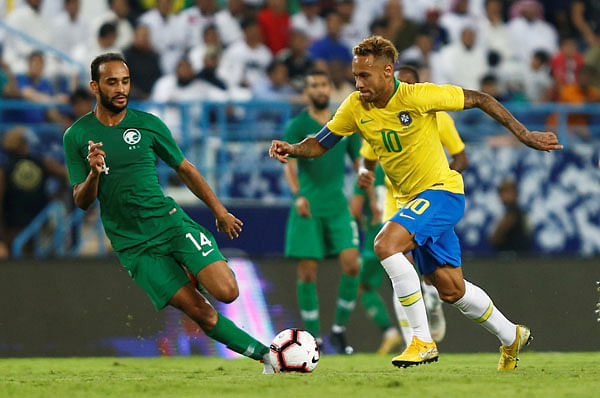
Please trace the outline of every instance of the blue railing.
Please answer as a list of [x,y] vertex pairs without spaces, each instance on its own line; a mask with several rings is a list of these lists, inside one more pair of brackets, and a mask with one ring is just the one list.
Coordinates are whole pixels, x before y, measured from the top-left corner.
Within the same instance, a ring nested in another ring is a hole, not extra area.
[[[277,102],[189,102],[166,104],[146,102],[132,102],[131,107],[148,111],[157,115],[168,125],[185,154],[199,169],[223,201],[239,200],[251,200],[267,203],[289,199],[289,192],[278,163],[268,159],[268,148],[270,140],[282,137],[287,123],[299,109],[287,103]],[[600,104],[573,105],[559,104],[547,104],[531,105],[512,103],[508,107],[530,130],[547,130],[546,122],[551,115],[555,114],[556,128],[560,141],[566,145],[585,139],[600,140]],[[51,253],[58,255],[78,254],[81,249],[81,240],[75,241],[70,250],[59,247],[58,241],[65,238],[67,232],[80,227],[83,220],[82,212],[77,210],[64,219],[64,226],[56,232],[51,244],[43,246],[38,234],[58,208],[51,204],[23,233],[14,249],[16,253],[21,253],[24,242],[32,239],[40,244],[36,246],[35,254],[41,256]],[[453,113],[459,131],[467,143],[482,143],[487,137],[508,133],[505,129],[479,110]],[[39,122],[39,124],[25,124],[32,133],[32,151],[42,154],[48,154],[63,162],[62,143],[63,126]],[[56,106],[61,112],[69,110],[66,105],[38,104],[17,100],[1,100],[0,105],[0,132],[9,127],[23,123],[17,120],[7,121],[15,110],[45,109]],[[569,115],[587,114],[589,136],[584,138],[570,133],[567,123]],[[174,171],[160,161],[157,168],[161,183],[168,190],[172,189],[168,182]]]

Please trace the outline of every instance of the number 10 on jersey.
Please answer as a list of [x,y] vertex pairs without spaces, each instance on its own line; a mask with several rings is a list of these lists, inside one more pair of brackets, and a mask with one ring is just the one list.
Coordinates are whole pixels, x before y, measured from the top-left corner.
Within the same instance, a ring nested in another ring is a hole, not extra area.
[[388,152],[402,152],[402,146],[400,140],[396,131],[381,131],[381,134],[384,145]]

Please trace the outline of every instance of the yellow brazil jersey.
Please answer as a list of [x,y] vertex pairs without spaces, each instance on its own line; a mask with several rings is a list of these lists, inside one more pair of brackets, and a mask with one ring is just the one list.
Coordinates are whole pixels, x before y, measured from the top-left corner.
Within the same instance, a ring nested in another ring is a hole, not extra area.
[[440,139],[437,123],[437,112],[462,110],[464,106],[464,94],[462,88],[450,85],[438,86],[430,83],[414,84],[402,83],[396,80],[395,90],[384,108],[378,108],[373,105],[361,101],[359,92],[355,92],[348,96],[327,126],[330,131],[337,135],[350,135],[357,131],[368,142],[391,182],[394,190],[394,197],[405,202],[427,189],[440,189],[455,193],[464,193],[462,177],[459,173],[450,169]]
[[[441,111],[436,113],[437,123],[438,128],[442,145],[446,149],[449,154],[453,156],[463,151],[465,147],[465,145],[456,129],[453,119],[445,112]],[[394,198],[393,188],[389,178],[385,177],[386,196],[383,214],[383,220],[386,221],[390,218],[401,208],[408,202],[405,200]],[[377,156],[367,142],[363,141],[363,145],[361,149],[361,155],[366,158],[372,160],[376,160]]]

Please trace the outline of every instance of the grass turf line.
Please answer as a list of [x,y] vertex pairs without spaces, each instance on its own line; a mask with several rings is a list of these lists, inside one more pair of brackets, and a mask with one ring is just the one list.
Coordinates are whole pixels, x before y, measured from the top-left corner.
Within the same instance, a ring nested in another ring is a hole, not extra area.
[[0,397],[109,397],[308,397],[390,397],[390,395],[440,397],[466,396],[497,397],[587,397],[600,391],[600,353],[546,353],[524,352],[516,372],[496,372],[498,354],[442,354],[439,362],[413,368],[399,369],[391,365],[391,356],[379,356],[372,354],[359,354],[351,356],[324,356],[313,374],[304,375],[296,374],[261,375],[262,365],[249,359],[228,360],[200,357],[174,358],[68,358],[0,359]]

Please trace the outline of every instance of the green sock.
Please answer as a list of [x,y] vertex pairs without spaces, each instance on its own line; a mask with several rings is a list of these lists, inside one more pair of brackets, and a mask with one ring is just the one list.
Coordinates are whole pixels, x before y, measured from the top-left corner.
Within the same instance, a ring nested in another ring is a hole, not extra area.
[[264,345],[239,328],[230,320],[221,314],[219,312],[217,323],[214,328],[205,332],[209,337],[224,344],[233,351],[256,360],[260,360],[263,359],[264,355],[269,352],[269,348]]
[[383,300],[378,292],[373,290],[365,290],[362,294],[362,301],[365,307],[368,314],[373,320],[378,327],[383,331],[387,330],[388,328],[392,326],[388,311]]
[[320,338],[319,303],[315,282],[307,282],[297,281],[297,288],[298,300],[302,319],[303,319],[306,330],[310,332],[315,338]]
[[338,299],[337,301],[334,325],[344,327],[347,323],[350,315],[355,306],[355,302],[358,290],[359,278],[358,276],[352,277],[345,274],[342,274],[338,292]]

